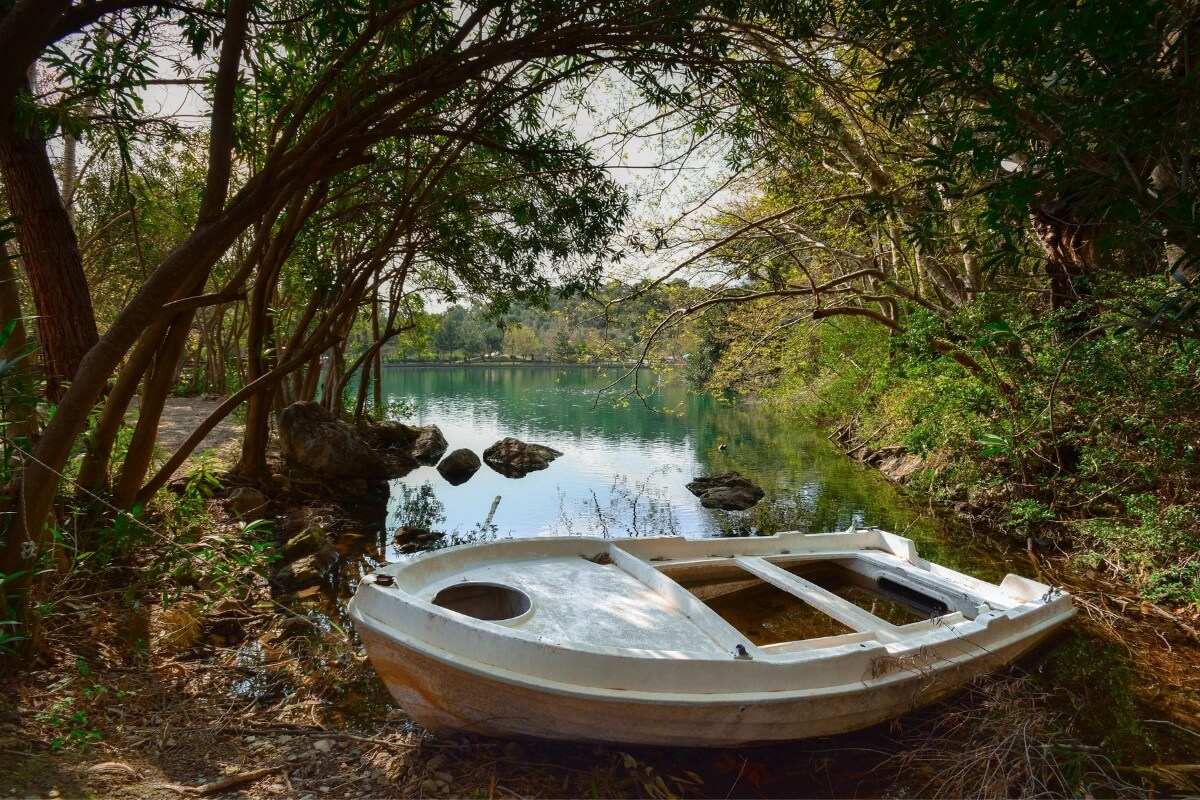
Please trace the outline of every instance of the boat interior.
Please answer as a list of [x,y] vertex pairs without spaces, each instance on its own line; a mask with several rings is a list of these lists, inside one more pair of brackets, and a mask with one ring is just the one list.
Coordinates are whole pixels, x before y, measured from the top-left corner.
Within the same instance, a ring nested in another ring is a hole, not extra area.
[[495,561],[462,568],[428,584],[420,591],[433,605],[552,641],[589,643],[619,647],[769,655],[862,641],[894,642],[929,628],[974,618],[985,611],[1010,609],[1021,601],[993,591],[989,584],[953,582],[889,554],[865,550],[800,554],[714,555],[673,558],[640,556],[615,541],[593,554]]

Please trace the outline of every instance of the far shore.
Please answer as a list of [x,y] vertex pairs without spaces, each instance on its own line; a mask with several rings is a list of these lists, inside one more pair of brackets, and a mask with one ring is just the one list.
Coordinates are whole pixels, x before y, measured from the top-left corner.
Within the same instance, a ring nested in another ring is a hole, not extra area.
[[[555,368],[631,368],[637,365],[633,362],[591,362],[587,363],[544,361],[538,360],[530,361],[510,359],[497,360],[481,359],[466,361],[385,361],[382,365],[386,368],[418,368],[422,367],[439,368],[512,366]],[[646,363],[646,367],[655,366]]]

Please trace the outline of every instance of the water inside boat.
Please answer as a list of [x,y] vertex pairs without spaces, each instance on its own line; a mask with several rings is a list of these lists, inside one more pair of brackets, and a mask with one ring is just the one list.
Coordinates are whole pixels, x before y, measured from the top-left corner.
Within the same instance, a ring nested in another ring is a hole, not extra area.
[[947,606],[943,601],[915,591],[883,576],[874,580],[837,562],[823,561],[806,561],[784,567],[787,571],[843,598],[882,620],[898,626],[921,621],[947,613]]
[[[748,572],[737,564],[708,562],[664,567],[660,570],[694,595],[758,647],[855,633],[854,629],[797,596]],[[896,627],[919,622],[948,613],[947,603],[884,577],[872,578],[840,562],[820,560],[807,560],[798,563],[780,564],[787,572],[851,603],[884,622]]]

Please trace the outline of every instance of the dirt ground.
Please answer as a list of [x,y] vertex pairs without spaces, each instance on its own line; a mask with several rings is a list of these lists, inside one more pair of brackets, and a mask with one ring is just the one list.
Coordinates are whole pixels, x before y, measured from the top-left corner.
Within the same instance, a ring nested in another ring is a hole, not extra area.
[[[222,398],[206,395],[168,398],[159,426],[158,445],[169,457],[185,440],[220,404]],[[230,416],[225,418],[202,442],[175,475],[186,473],[199,457],[209,459],[214,466],[230,467],[237,460],[244,426]],[[136,415],[136,408],[131,411],[131,415]]]

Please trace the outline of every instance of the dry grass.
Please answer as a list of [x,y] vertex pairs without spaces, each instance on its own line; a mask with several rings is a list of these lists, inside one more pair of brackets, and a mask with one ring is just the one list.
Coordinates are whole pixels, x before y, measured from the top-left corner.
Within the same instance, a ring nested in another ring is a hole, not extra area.
[[1096,749],[1069,739],[1070,722],[1048,695],[1033,691],[1022,677],[983,680],[969,690],[969,697],[939,707],[937,715],[924,715],[924,722],[907,729],[905,740],[919,744],[887,759],[880,767],[903,777],[903,786],[896,793],[908,796],[944,798],[979,797],[1052,798],[1090,796],[1122,796],[1146,791],[1142,785],[1128,782]]

